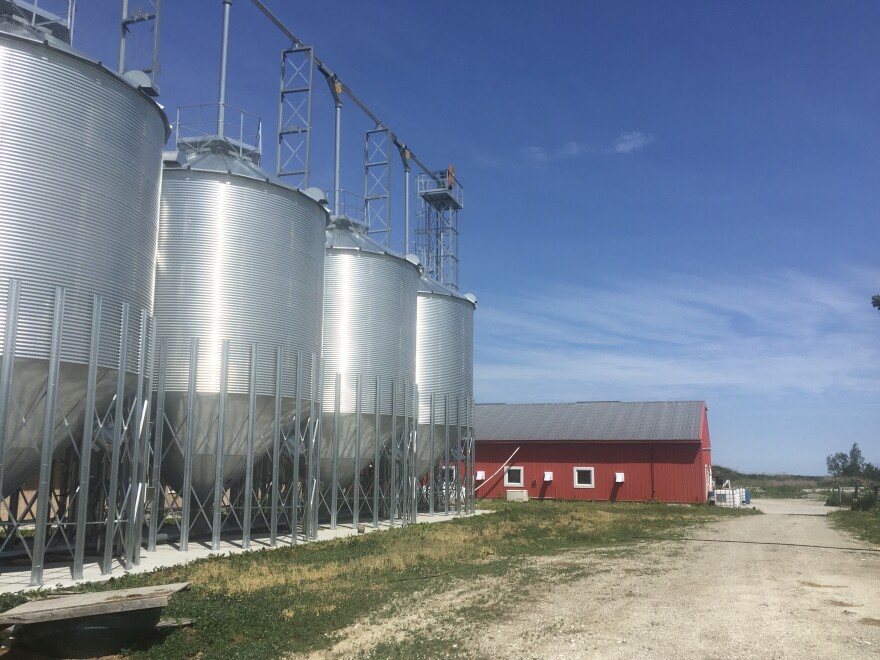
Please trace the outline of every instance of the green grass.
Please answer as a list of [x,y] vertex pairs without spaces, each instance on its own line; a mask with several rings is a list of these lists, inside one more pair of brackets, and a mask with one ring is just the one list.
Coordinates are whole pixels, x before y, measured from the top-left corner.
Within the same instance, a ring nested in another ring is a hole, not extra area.
[[[487,502],[495,513],[438,524],[422,524],[333,541],[200,560],[186,565],[84,586],[82,590],[104,590],[191,580],[192,590],[174,596],[164,616],[193,619],[194,627],[177,631],[150,648],[130,652],[136,657],[165,658],[257,658],[278,657],[286,653],[330,648],[337,640],[340,630],[365,617],[399,615],[412,597],[426,598],[488,578],[516,575],[519,589],[540,583],[547,572],[533,566],[539,558],[583,548],[619,552],[646,540],[680,536],[690,527],[737,515],[748,515],[752,510],[654,504],[606,504],[537,501],[525,503]],[[376,658],[452,654],[452,638],[417,638],[403,642],[386,641],[372,653]],[[484,616],[502,616],[503,609],[497,603],[476,601],[449,615],[464,621],[485,610]],[[559,569],[575,578],[586,574],[577,565],[563,565]]]
[[880,507],[866,511],[839,510],[830,513],[829,517],[835,527],[869,543],[880,545]]
[[415,658],[460,658],[466,655],[466,651],[460,638],[447,632],[445,635],[442,631],[429,636],[424,633],[417,633],[399,641],[382,641],[365,656],[368,660],[411,660]]

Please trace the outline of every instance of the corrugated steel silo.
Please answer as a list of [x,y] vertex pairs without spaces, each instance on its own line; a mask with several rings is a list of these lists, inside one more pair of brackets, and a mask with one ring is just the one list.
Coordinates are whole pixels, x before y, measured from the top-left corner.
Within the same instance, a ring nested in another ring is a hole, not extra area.
[[[229,142],[220,139],[179,154],[180,161],[166,160],[162,190],[156,288],[157,339],[168,338],[165,411],[171,433],[188,421],[189,344],[179,338],[199,338],[196,396],[194,403],[194,452],[192,458],[192,487],[201,500],[214,488],[221,371],[221,341],[230,340],[226,433],[223,461],[223,489],[244,476],[247,458],[246,435],[240,430],[248,414],[251,343],[257,343],[255,463],[265,456],[273,441],[277,348],[284,350],[282,395],[288,400],[295,396],[297,352],[302,354],[301,420],[286,420],[290,424],[301,424],[313,414],[308,401],[313,398],[310,375],[320,357],[326,211],[316,200],[267,176],[254,161],[240,155]],[[162,474],[176,489],[182,489],[185,480],[183,443],[171,436],[165,443],[171,446],[163,461]]]
[[[6,278],[20,278],[22,288],[12,392],[15,408],[3,433],[5,444],[3,494],[9,493],[34,474],[39,465],[39,440],[46,384],[55,286],[66,287],[54,450],[82,430],[93,294],[104,296],[95,408],[106,408],[116,389],[122,302],[131,304],[130,336],[138,336],[141,310],[152,311],[158,206],[162,149],[168,134],[167,119],[158,105],[126,80],[53,38],[0,17],[0,280],[0,339],[6,322]],[[126,372],[138,373],[138,341],[129,342]]]
[[[419,271],[416,264],[391,252],[366,236],[362,226],[345,219],[335,219],[327,229],[324,302],[324,338],[323,343],[324,377],[321,465],[322,480],[329,483],[332,464],[336,402],[336,374],[340,374],[339,411],[339,454],[338,475],[340,487],[344,488],[353,482],[357,424],[361,427],[361,465],[364,469],[374,458],[377,440],[375,431],[376,379],[380,379],[382,390],[379,403],[380,419],[379,447],[386,445],[392,440],[392,414],[404,415],[404,409],[392,406],[392,389],[396,381],[400,390],[415,383],[416,322],[416,299]],[[357,417],[356,376],[361,378],[361,419]]]
[[[424,275],[419,280],[417,311],[417,346],[416,379],[419,390],[419,418],[416,469],[419,476],[426,474],[437,461],[445,457],[446,435],[448,425],[450,445],[457,441],[459,430],[469,427],[469,404],[473,396],[473,317],[477,301],[471,294],[461,295]],[[434,399],[433,430],[433,453],[432,448],[431,404],[432,394]]]

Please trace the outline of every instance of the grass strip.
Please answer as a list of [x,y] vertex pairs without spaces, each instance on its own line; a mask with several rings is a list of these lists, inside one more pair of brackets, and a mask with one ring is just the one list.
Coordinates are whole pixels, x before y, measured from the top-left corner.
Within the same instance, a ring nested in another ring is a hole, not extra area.
[[880,545],[880,506],[873,509],[865,511],[839,510],[831,512],[829,516],[833,526],[869,543]]

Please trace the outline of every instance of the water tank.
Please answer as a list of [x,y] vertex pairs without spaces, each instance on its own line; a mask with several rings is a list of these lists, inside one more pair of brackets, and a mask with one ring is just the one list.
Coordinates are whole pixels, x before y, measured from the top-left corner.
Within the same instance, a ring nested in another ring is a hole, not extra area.
[[[404,391],[415,384],[416,322],[416,299],[419,271],[415,263],[391,252],[365,235],[363,227],[346,219],[335,219],[327,229],[325,275],[323,356],[324,360],[324,381],[321,465],[321,480],[330,484],[334,438],[339,435],[339,452],[338,471],[340,486],[344,489],[353,482],[357,424],[361,422],[361,466],[364,470],[374,459],[377,440],[381,448],[392,441],[393,414],[404,416]],[[381,387],[379,402],[380,429],[378,441],[375,434],[376,388],[377,377]],[[338,435],[335,429],[336,395],[336,374],[340,375]],[[359,374],[361,381],[361,418],[357,417],[356,378]],[[397,407],[391,402],[395,391],[399,394]],[[402,433],[402,422],[398,422],[398,433]]]
[[[477,300],[470,294],[462,295],[438,283],[425,274],[419,280],[417,308],[417,345],[416,380],[419,390],[419,419],[417,453],[417,475],[425,475],[438,460],[445,459],[447,428],[450,446],[458,441],[460,433],[465,433],[471,421],[468,417],[473,396],[473,317]],[[431,404],[432,394],[434,401],[433,430],[431,424]],[[433,431],[433,452],[431,441]]]
[[[122,302],[131,304],[130,337],[137,338],[142,312],[152,312],[155,256],[162,148],[167,137],[167,119],[158,105],[123,79],[63,43],[0,17],[0,342],[5,331],[8,278],[20,278],[22,285],[12,389],[13,402],[7,428],[0,430],[6,448],[2,490],[6,495],[38,471],[55,285],[68,288],[65,305],[54,448],[59,449],[81,432],[92,312],[92,295],[103,294],[96,409],[105,411],[116,390]],[[138,341],[130,341],[126,371],[138,373]]]
[[[245,475],[248,456],[246,422],[249,416],[250,361],[251,345],[257,344],[254,461],[271,460],[274,432],[276,379],[278,349],[282,350],[282,390],[285,432],[306,422],[312,414],[312,375],[320,358],[326,209],[314,199],[267,176],[251,157],[243,157],[229,141],[217,140],[185,148],[166,162],[162,185],[155,311],[158,340],[167,342],[165,455],[162,465],[163,478],[178,490],[185,486],[184,431],[188,422],[193,436],[192,487],[202,502],[215,485],[223,340],[230,340],[223,464],[223,486],[229,487]],[[199,339],[196,367],[196,400],[188,400],[191,338]],[[293,418],[298,354],[301,358],[300,420]],[[187,416],[191,402],[195,418]]]

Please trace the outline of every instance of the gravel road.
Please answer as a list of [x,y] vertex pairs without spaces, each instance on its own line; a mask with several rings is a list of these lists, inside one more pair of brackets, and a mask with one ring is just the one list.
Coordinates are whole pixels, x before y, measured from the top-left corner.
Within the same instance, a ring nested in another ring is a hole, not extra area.
[[[596,572],[573,583],[554,584],[523,594],[507,617],[481,628],[468,646],[476,655],[559,658],[880,658],[880,548],[860,543],[831,528],[823,504],[804,500],[767,500],[753,503],[767,514],[726,520],[691,533],[691,540],[653,544],[636,553],[611,560],[584,554],[576,559]],[[571,553],[556,560],[572,562]]]
[[637,548],[578,551],[530,560],[543,579],[486,578],[460,585],[442,594],[420,598],[389,616],[380,614],[343,630],[335,647],[307,656],[312,658],[383,657],[376,645],[393,640],[401,642],[413,633],[427,640],[444,640],[443,652],[415,653],[413,657],[530,658],[620,658],[729,659],[752,658],[880,659],[880,546],[865,545],[831,528],[822,502],[803,500],[766,500],[752,503],[766,515],[726,519],[692,531],[687,541],[650,541]]

